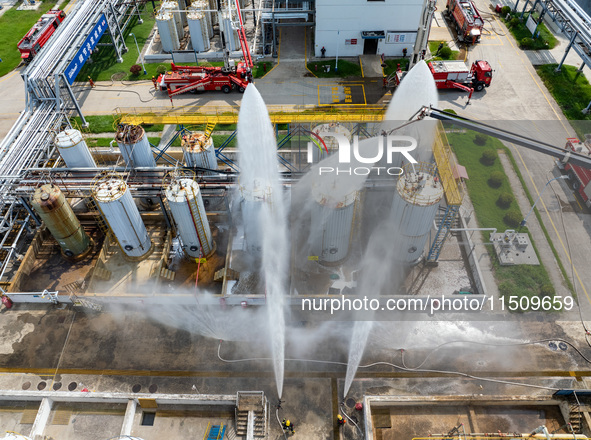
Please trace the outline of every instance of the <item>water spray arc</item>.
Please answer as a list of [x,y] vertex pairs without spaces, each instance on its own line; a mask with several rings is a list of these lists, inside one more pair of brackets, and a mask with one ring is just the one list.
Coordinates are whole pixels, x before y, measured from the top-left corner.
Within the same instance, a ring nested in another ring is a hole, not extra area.
[[240,175],[240,186],[243,197],[243,222],[245,226],[245,240],[248,246],[258,256],[260,246],[260,271],[264,280],[271,349],[278,396],[280,400],[283,392],[285,336],[284,295],[287,290],[286,275],[288,271],[289,246],[287,236],[287,220],[286,209],[283,198],[283,189],[279,182],[279,176],[276,151],[277,147],[272,125],[263,99],[254,85],[250,85],[244,94],[238,120],[238,140]]

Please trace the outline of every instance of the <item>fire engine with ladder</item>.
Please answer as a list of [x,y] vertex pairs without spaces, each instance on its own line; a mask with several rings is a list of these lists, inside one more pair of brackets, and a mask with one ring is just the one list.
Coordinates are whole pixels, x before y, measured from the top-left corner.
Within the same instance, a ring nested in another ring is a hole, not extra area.
[[236,0],[236,6],[239,19],[238,35],[244,59],[236,65],[232,65],[229,60],[229,51],[224,47],[224,67],[190,66],[178,66],[172,63],[170,71],[160,75],[155,81],[155,87],[162,91],[167,91],[170,98],[188,92],[194,93],[215,90],[227,93],[236,88],[241,94],[252,80],[252,70],[253,64],[245,33],[239,4]]
[[53,9],[44,14],[40,18],[20,41],[17,46],[22,59],[25,63],[29,63],[45,44],[63,20],[65,19],[66,15],[62,10],[57,9]]

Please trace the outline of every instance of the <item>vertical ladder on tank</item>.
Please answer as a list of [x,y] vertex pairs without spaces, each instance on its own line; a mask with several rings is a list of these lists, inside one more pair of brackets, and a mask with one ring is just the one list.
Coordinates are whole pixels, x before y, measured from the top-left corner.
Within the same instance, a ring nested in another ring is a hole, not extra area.
[[104,220],[101,212],[96,203],[92,197],[88,197],[86,200],[86,206],[89,213],[95,213],[94,217],[97,225],[106,238],[108,236],[110,231],[108,226]]
[[443,218],[439,226],[436,234],[427,256],[426,263],[436,264],[437,262],[443,245],[459,213],[460,205],[448,205]]
[[[193,195],[193,199],[187,198],[187,202],[190,210],[192,214],[198,237],[201,246],[202,256],[204,257],[210,253],[211,249],[208,241],[208,238],[205,232],[203,224],[203,220],[196,201],[197,194],[191,189]],[[194,220],[197,219],[197,221]]]
[[207,142],[210,138],[216,126],[216,122],[207,122],[205,130],[205,142]]

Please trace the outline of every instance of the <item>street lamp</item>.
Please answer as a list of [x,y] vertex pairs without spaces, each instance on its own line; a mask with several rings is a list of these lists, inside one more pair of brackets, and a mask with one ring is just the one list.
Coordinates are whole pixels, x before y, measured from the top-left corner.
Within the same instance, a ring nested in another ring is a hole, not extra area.
[[547,182],[542,190],[539,195],[537,199],[532,206],[530,210],[523,220],[521,221],[520,226],[520,227],[524,227],[526,224],[528,217],[530,216],[541,197],[544,191],[549,184],[553,181],[559,179],[569,179],[569,175],[562,175],[551,179]]
[[132,33],[128,34],[131,36],[133,36],[140,59],[140,61],[142,65],[144,75],[148,74],[147,73],[144,63],[142,55],[140,51],[138,43],[136,38],[134,34]]

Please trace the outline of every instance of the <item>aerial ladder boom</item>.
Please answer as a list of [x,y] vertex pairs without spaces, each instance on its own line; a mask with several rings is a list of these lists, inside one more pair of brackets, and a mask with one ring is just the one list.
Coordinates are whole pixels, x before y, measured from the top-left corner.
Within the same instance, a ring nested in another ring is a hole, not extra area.
[[591,156],[584,155],[561,147],[557,147],[548,143],[529,138],[525,136],[485,124],[478,121],[473,121],[467,118],[451,114],[435,108],[429,107],[424,107],[415,114],[418,119],[422,119],[426,116],[443,121],[447,121],[452,122],[456,125],[501,139],[557,158],[566,164],[566,162],[591,169]]
[[242,51],[244,56],[247,67],[252,69],[254,65],[252,59],[248,46],[242,19],[240,6],[239,4],[239,0],[235,0],[237,11],[238,16],[240,24],[240,29],[238,30],[238,34],[241,46]]

